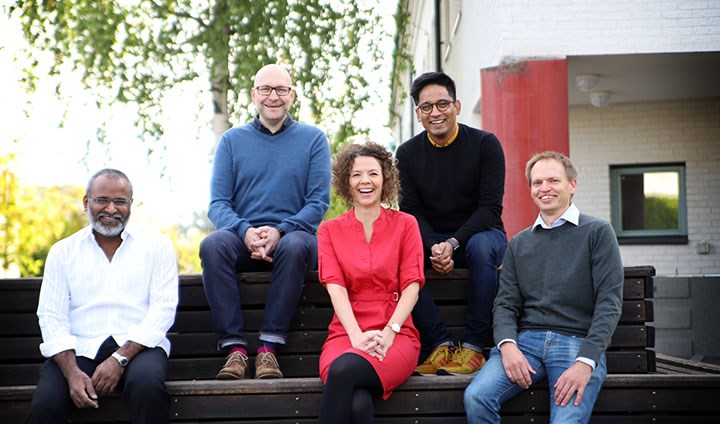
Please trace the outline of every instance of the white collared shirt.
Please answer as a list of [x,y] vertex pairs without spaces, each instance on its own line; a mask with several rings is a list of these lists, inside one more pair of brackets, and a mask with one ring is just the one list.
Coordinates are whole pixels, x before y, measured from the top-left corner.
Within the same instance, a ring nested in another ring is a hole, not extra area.
[[74,350],[77,356],[95,358],[100,345],[111,335],[119,346],[130,340],[146,347],[162,347],[169,356],[171,344],[165,335],[174,322],[178,296],[178,280],[176,256],[169,236],[128,227],[121,234],[123,241],[110,262],[97,242],[89,226],[54,244],[48,255],[41,287],[37,313],[43,338],[40,349],[43,356],[50,357],[65,350]]
[[[579,219],[580,213],[578,208],[572,203],[571,203],[564,213],[555,221],[551,225],[547,225],[543,219],[540,213],[531,227],[533,231],[539,226],[545,229],[550,229],[559,227],[568,222],[574,225],[579,225]],[[596,362],[594,360],[584,357],[577,357],[576,361],[584,363],[590,366],[594,370],[596,366]],[[498,349],[504,342],[510,342],[517,344],[515,340],[509,339],[503,339],[498,344]]]
[[571,203],[564,213],[555,221],[551,225],[547,225],[543,219],[541,214],[539,214],[531,228],[534,230],[538,225],[545,229],[549,229],[558,227],[568,222],[569,222],[575,225],[579,225],[579,217],[580,213],[577,207],[572,203]]

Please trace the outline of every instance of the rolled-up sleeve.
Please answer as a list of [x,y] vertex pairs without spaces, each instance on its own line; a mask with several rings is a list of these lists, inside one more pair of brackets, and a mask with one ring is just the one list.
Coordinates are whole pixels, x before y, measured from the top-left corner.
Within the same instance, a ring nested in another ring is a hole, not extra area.
[[64,260],[60,249],[52,247],[46,260],[44,275],[41,285],[37,314],[42,335],[43,341],[40,345],[40,351],[43,356],[48,358],[58,353],[68,350],[75,350],[77,341],[71,333],[70,323],[68,318],[68,314],[70,298],[69,287],[62,271],[62,264]]
[[154,347],[160,345],[165,340],[166,334],[174,322],[176,309],[178,302],[178,276],[176,256],[171,242],[167,236],[163,236],[157,247],[156,255],[151,275],[148,309],[144,317],[139,323],[128,328],[128,339],[147,347]]

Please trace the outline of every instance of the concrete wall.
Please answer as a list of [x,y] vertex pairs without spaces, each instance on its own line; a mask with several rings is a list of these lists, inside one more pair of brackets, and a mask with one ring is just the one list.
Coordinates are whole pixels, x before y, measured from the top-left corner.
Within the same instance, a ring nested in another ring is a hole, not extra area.
[[693,277],[656,277],[655,282],[655,304],[656,352],[684,358],[689,358],[715,363],[720,363],[720,328],[718,324],[717,307],[717,301],[720,297],[720,277],[707,278]]
[[[571,107],[569,111],[570,141],[570,154],[579,171],[578,188],[574,201],[582,211],[610,221],[609,164],[634,164],[685,161],[686,175],[689,244],[685,245],[658,245],[620,246],[625,266],[642,265],[654,265],[659,276],[720,274],[720,99],[609,105],[602,109],[585,106]],[[710,242],[710,254],[698,255],[695,244],[701,240]]]

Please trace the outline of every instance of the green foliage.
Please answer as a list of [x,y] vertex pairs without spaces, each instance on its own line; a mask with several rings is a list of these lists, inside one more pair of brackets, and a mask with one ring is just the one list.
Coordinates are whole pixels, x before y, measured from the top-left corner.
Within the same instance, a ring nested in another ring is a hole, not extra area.
[[[320,0],[217,0],[205,2],[190,0],[139,0],[122,2],[102,0],[16,0],[9,10],[9,14],[19,14],[25,37],[35,49],[53,52],[52,74],[58,74],[65,63],[82,72],[84,85],[98,96],[98,105],[119,101],[139,104],[138,124],[143,137],[158,139],[164,131],[157,119],[163,94],[175,85],[201,78],[209,79],[216,114],[226,111],[231,121],[244,122],[249,118],[249,92],[254,74],[262,65],[275,62],[287,65],[294,73],[294,80],[302,103],[316,122],[323,122],[332,139],[336,135],[341,141],[359,132],[353,125],[354,115],[368,99],[367,83],[362,73],[374,68],[381,58],[376,37],[370,33],[378,22],[379,0],[355,2]],[[27,70],[26,86],[32,90],[38,78],[35,67]]]
[[679,204],[677,196],[663,196],[658,195],[654,196],[649,196],[644,199],[644,229],[651,230],[675,230],[679,228]]
[[182,225],[176,224],[169,228],[163,230],[171,239],[176,252],[178,264],[178,272],[184,274],[201,273],[202,271],[199,255],[199,247],[201,240],[212,231],[212,226],[206,217],[206,211],[196,212],[188,225]]
[[409,71],[412,71],[412,57],[409,51],[409,47],[406,43],[406,40],[411,37],[409,33],[410,29],[409,23],[410,15],[408,11],[408,0],[399,0],[395,17],[396,26],[395,47],[393,58],[393,67],[391,75],[391,79],[392,91],[394,96],[400,96],[399,99],[393,99],[389,106],[389,111],[392,122],[400,118],[394,109],[394,106],[403,102],[406,97],[409,90],[405,86],[406,77]]
[[72,234],[84,226],[87,221],[82,208],[81,200],[84,193],[84,188],[71,186],[53,187],[25,187],[18,185],[11,169],[13,161],[12,156],[0,157],[0,241],[0,267],[8,271],[13,264],[18,267],[22,277],[42,276],[46,257],[53,243]]

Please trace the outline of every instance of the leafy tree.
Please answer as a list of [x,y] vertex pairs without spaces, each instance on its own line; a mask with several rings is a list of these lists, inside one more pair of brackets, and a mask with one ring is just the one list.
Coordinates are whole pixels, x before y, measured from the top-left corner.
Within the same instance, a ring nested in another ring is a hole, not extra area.
[[[58,74],[67,63],[81,72],[84,85],[98,96],[98,105],[119,101],[136,103],[139,107],[138,126],[148,141],[158,140],[164,131],[158,120],[163,95],[174,86],[201,78],[208,78],[213,110],[213,130],[217,136],[231,126],[230,121],[245,122],[250,116],[249,94],[254,74],[262,65],[275,62],[287,65],[294,74],[294,83],[304,110],[317,122],[322,122],[332,139],[342,141],[362,131],[354,126],[353,118],[367,100],[369,91],[363,73],[376,70],[382,57],[374,30],[378,22],[379,0],[351,1],[327,0],[216,0],[205,2],[190,0],[15,0],[9,11],[10,15],[19,14],[25,37],[32,47],[51,52],[53,59],[50,74]],[[27,69],[26,86],[32,90],[39,76],[35,74],[38,62]],[[202,103],[195,105],[199,111]]]
[[199,245],[203,238],[213,230],[212,226],[206,217],[206,211],[195,212],[189,224],[185,225],[175,224],[168,228],[163,230],[171,239],[175,248],[178,262],[178,270],[180,274],[195,273],[199,273],[202,271],[199,257]]
[[0,241],[0,267],[7,272],[14,263],[18,268],[22,277],[42,276],[46,257],[53,243],[70,235],[86,225],[87,220],[83,212],[81,201],[85,188],[75,186],[49,187],[27,187],[19,185],[11,170],[12,156],[0,157]]

